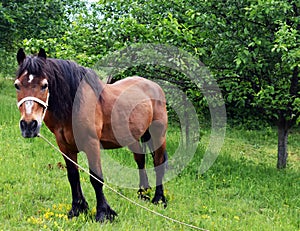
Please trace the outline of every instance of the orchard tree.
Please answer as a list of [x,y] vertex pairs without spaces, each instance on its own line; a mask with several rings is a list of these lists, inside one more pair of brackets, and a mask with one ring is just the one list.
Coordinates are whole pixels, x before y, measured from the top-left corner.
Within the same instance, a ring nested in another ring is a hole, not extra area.
[[269,0],[267,1],[212,1],[206,6],[207,14],[203,16],[208,22],[206,27],[202,28],[210,37],[210,57],[207,61],[218,77],[218,81],[224,90],[228,111],[241,115],[240,111],[245,110],[259,115],[278,127],[278,155],[277,168],[286,168],[288,152],[287,150],[289,130],[297,123],[300,115],[300,92],[299,79],[300,57],[300,2],[293,0]]
[[61,35],[67,28],[69,24],[70,18],[74,13],[81,3],[73,0],[69,1],[63,0],[64,1],[54,0],[31,0],[9,1],[5,0],[0,3],[0,7],[1,33],[0,38],[1,46],[9,47],[10,45],[20,44],[21,40],[25,39],[36,38],[40,39],[45,38],[53,38]]
[[16,50],[21,46],[24,39],[30,40],[31,39],[57,39],[59,40],[64,33],[69,30],[70,21],[72,18],[83,5],[80,1],[72,0],[22,0],[14,1],[4,0],[0,2],[0,68],[2,74],[11,75],[14,71],[15,67],[14,64]]

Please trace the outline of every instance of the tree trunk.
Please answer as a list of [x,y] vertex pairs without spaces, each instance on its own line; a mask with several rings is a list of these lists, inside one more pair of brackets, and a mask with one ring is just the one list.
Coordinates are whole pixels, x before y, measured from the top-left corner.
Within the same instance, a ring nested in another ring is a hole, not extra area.
[[286,168],[287,163],[288,151],[288,137],[289,129],[287,125],[286,121],[282,121],[282,122],[278,124],[278,155],[277,168],[280,169]]

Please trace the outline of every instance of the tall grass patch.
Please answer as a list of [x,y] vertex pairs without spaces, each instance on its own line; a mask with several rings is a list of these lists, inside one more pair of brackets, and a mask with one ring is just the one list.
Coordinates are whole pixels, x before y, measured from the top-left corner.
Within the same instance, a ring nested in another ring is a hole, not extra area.
[[[201,132],[202,136],[196,152],[186,168],[175,178],[165,184],[166,195],[168,199],[168,205],[166,209],[138,199],[136,189],[130,188],[123,188],[117,185],[110,184],[124,195],[137,202],[153,210],[175,219],[209,230],[300,230],[300,168],[299,164],[300,156],[300,132],[297,128],[292,131],[289,140],[289,153],[288,168],[281,171],[276,170],[276,149],[277,141],[276,130],[269,127],[258,130],[252,130],[228,128],[224,144],[220,154],[211,168],[203,174],[199,174],[199,167],[209,141],[210,128],[204,128]],[[19,129],[19,114],[16,104],[15,94],[11,81],[1,81],[0,86],[0,202],[0,230],[136,230],[190,230],[190,228],[166,220],[142,209],[121,198],[105,187],[104,191],[110,204],[119,213],[117,219],[112,223],[101,224],[94,222],[95,208],[95,200],[94,191],[89,181],[88,175],[80,171],[83,191],[90,206],[89,213],[68,221],[66,216],[71,204],[71,193],[66,174],[65,166],[62,156],[40,139],[22,139]],[[171,158],[180,141],[180,128],[171,123],[168,132],[168,150],[171,164],[177,162]],[[113,159],[123,165],[136,168],[132,155],[126,148],[107,152]],[[42,133],[55,144],[55,139],[43,124]],[[79,153],[79,163],[88,169],[85,153]],[[153,167],[150,155],[146,166]],[[138,188],[138,181],[131,183]],[[106,169],[103,176],[109,175]]]

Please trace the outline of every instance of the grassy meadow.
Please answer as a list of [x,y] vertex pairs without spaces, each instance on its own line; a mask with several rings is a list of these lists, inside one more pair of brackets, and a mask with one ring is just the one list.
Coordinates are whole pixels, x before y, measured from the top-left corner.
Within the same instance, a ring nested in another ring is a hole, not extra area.
[[[294,129],[289,138],[289,156],[287,169],[280,171],[276,170],[276,152],[277,138],[275,129],[267,128],[257,131],[241,129],[228,128],[223,148],[214,165],[203,175],[199,175],[197,171],[204,152],[209,139],[209,129],[204,127],[201,132],[202,136],[197,151],[189,165],[174,179],[164,184],[169,202],[166,209],[138,199],[135,189],[123,188],[111,185],[127,197],[145,206],[172,218],[209,230],[283,230],[300,231],[300,129]],[[62,157],[41,139],[25,139],[21,136],[18,123],[19,117],[12,81],[2,80],[0,86],[0,230],[132,230],[191,230],[190,228],[171,222],[148,212],[128,202],[105,187],[104,191],[109,203],[118,214],[117,219],[112,223],[99,224],[92,220],[95,213],[95,196],[87,174],[81,171],[82,187],[90,207],[89,215],[83,215],[69,221],[66,215],[71,205],[71,194]],[[179,129],[175,126],[170,125],[168,136],[168,148],[170,155],[176,148],[178,143]],[[132,155],[124,148],[110,153],[121,163],[135,166]],[[43,125],[41,132],[55,144],[53,135]],[[79,163],[88,168],[84,154],[79,154]]]

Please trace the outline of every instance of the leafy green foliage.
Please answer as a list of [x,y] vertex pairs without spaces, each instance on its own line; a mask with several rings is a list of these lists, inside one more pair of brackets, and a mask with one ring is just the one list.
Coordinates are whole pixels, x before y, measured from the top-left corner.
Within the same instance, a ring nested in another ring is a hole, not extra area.
[[32,0],[28,1],[19,1],[15,2],[7,1],[3,1],[1,5],[1,21],[4,21],[1,24],[3,33],[1,33],[1,45],[9,46],[13,46],[21,43],[19,42],[26,38],[52,38],[62,34],[67,27],[67,21],[69,16],[74,12],[74,8],[79,4],[74,1],[43,0],[43,1]]
[[[113,52],[138,43],[171,44],[193,54],[195,58],[201,60],[209,69],[222,89],[230,121],[241,123],[254,128],[265,125],[265,121],[273,125],[285,124],[288,129],[295,125],[300,116],[299,107],[300,88],[299,83],[300,57],[300,5],[298,0],[277,0],[257,1],[243,0],[223,1],[213,0],[209,1],[173,0],[154,1],[134,0],[100,1],[87,4],[85,2],[48,0],[38,2],[33,0],[25,2],[3,2],[0,6],[1,32],[1,43],[8,47],[12,44],[14,49],[21,44],[32,52],[36,52],[42,45],[51,57],[72,59],[85,66],[93,67],[99,59]],[[181,71],[173,71],[161,65],[146,65],[132,68],[117,74],[117,78],[133,74],[167,80],[176,85],[187,94],[199,111],[207,111],[207,103],[205,98]],[[1,65],[8,68],[1,68],[2,72],[12,71],[13,65],[13,57],[6,48],[1,48]],[[189,61],[175,56],[169,59],[186,71],[195,71],[195,67],[188,65]]]
[[[76,15],[78,10],[84,5],[82,2],[65,0],[62,1],[58,0],[44,0],[40,1],[36,0],[32,0],[26,1],[23,0],[19,1],[2,1],[0,4],[0,52],[0,56],[1,60],[0,65],[2,74],[11,75],[14,73],[15,65],[14,59],[16,51],[19,47],[23,46],[23,40],[37,39],[42,40],[60,39],[65,32],[69,30],[70,19]],[[56,45],[61,42],[56,42]]]

